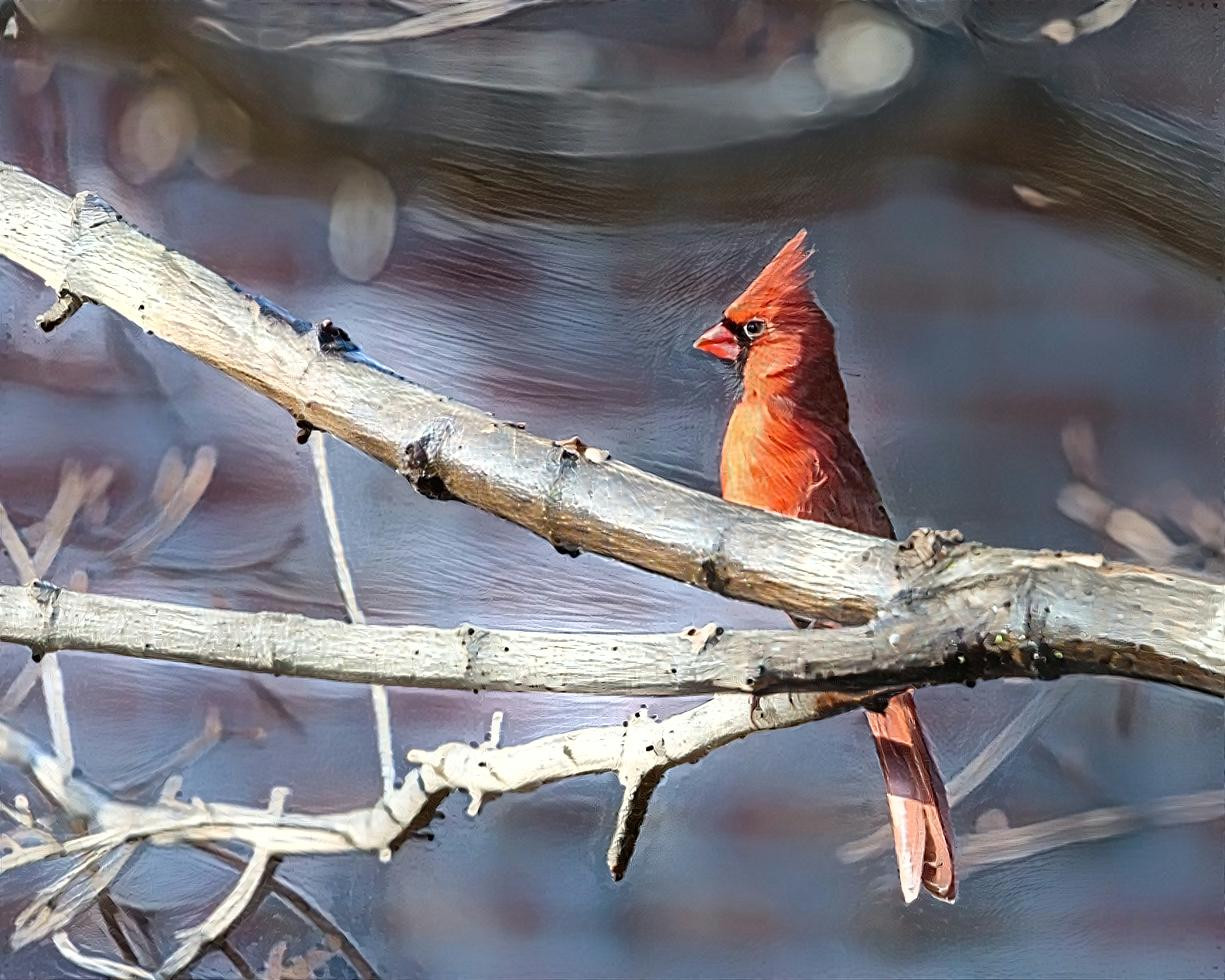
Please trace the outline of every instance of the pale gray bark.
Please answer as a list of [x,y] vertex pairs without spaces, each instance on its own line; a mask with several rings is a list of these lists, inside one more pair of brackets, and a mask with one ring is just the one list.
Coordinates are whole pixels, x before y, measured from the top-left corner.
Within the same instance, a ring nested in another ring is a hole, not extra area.
[[[40,582],[29,588],[0,586],[0,640],[26,645],[38,653],[66,650],[93,651],[287,675],[403,686],[505,691],[528,690],[611,695],[690,695],[820,687],[863,691],[874,687],[964,682],[1003,676],[1044,677],[1089,673],[1165,681],[1220,696],[1225,690],[1225,652],[1220,644],[1184,642],[1182,657],[1146,645],[1108,650],[1076,641],[1063,619],[1078,614],[1102,618],[1120,615],[1123,604],[1075,605],[1076,574],[1062,578],[1064,597],[1047,590],[1018,598],[991,582],[977,585],[931,603],[906,600],[867,626],[828,630],[723,630],[712,624],[675,633],[565,633],[489,629],[465,624],[453,629],[352,624],[281,613],[250,613],[76,593]],[[1011,610],[1037,601],[1050,611],[1045,622],[1022,622]],[[1171,589],[1161,600],[1163,608],[1186,619],[1188,598]],[[1143,577],[1119,584],[1124,595],[1145,595]],[[1165,636],[1175,628],[1159,625],[1153,629]]]

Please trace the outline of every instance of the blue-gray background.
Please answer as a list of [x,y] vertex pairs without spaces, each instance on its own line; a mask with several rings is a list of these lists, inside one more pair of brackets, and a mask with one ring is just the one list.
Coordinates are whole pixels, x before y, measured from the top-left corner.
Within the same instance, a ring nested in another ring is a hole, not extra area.
[[[1219,268],[1159,200],[1186,179],[1214,197],[1199,175],[1129,165],[1129,145],[1082,156],[1083,120],[1137,112],[1173,122],[1219,159],[1220,18],[1211,4],[1143,2],[1117,26],[1064,47],[1025,37],[1069,5],[1035,4],[1022,15],[995,4],[603,3],[548,8],[433,39],[285,49],[320,32],[395,22],[393,4],[21,3],[18,38],[0,44],[0,156],[66,191],[97,190],[151,234],[307,318],[333,317],[375,357],[432,387],[560,439],[576,433],[645,469],[714,490],[728,380],[689,344],[787,237],[806,226],[816,249],[814,287],[836,321],[855,425],[898,527],[951,526],[991,544],[1122,551],[1056,510],[1068,474],[1059,435],[1070,418],[1087,418],[1099,438],[1103,490],[1151,514],[1175,484],[1217,507],[1221,498],[1223,375]],[[410,842],[387,867],[368,857],[287,861],[280,874],[302,885],[353,935],[385,976],[1221,976],[1222,821],[1139,830],[971,873],[956,907],[900,903],[890,856],[844,865],[834,852],[884,819],[879,777],[861,718],[848,716],[735,744],[665,778],[626,881],[613,885],[602,864],[619,792],[613,777],[583,779],[493,803],[474,821],[452,800],[432,842]],[[86,568],[94,592],[340,616],[308,459],[283,411],[92,307],[48,338],[31,326],[49,293],[30,277],[0,262],[0,499],[24,524],[46,511],[65,457],[116,466],[112,522],[140,522],[158,463],[169,447],[217,446],[218,470],[198,509],[150,559],[133,567],[108,560],[105,533],[77,528],[51,576]],[[591,556],[573,562],[520,530],[461,505],[426,502],[378,465],[339,445],[331,453],[358,596],[373,622],[667,630],[703,622],[780,626],[778,613],[721,600]],[[152,764],[218,706],[230,737],[186,773],[186,792],[260,804],[272,784],[290,784],[295,808],[338,808],[374,798],[378,778],[364,690],[82,655],[64,658],[80,765],[101,783]],[[960,833],[1003,818],[1013,825],[1221,786],[1223,720],[1218,702],[1172,690],[1078,679],[1039,730],[954,815]],[[396,750],[481,737],[492,709],[504,709],[509,741],[625,717],[618,701],[393,691]],[[946,774],[954,772],[1036,693],[1028,684],[922,691],[919,702]],[[199,857],[158,853],[129,873],[117,893],[167,928],[203,914],[231,878]],[[294,952],[313,940],[271,902],[236,934],[255,963],[282,937]],[[0,958],[5,977],[71,973],[45,947]],[[16,913],[37,879],[0,880],[5,916]],[[5,647],[0,672],[15,675],[26,653]],[[35,698],[16,721],[44,732]]]

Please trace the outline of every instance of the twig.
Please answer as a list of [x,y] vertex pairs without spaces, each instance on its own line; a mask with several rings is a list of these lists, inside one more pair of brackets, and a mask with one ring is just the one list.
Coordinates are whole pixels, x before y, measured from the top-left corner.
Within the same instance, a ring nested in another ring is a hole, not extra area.
[[118,841],[83,850],[83,856],[73,862],[68,871],[40,891],[30,903],[15,916],[10,944],[13,949],[19,949],[68,927],[79,914],[93,905],[102,891],[111,885],[136,853],[140,845],[139,841]]
[[[338,945],[337,952],[347,960],[360,980],[377,980],[377,972],[355,943],[337,923],[317,906],[312,899],[275,873],[266,880],[266,888],[292,909],[322,935],[334,937]],[[214,857],[239,870],[246,866],[246,858],[215,844],[203,843],[195,845],[197,849]]]
[[224,939],[215,946],[218,950],[231,964],[235,969],[241,980],[257,980],[258,974],[230,939]]
[[[268,872],[271,854],[266,848],[255,847],[249,862],[231,891],[202,922],[195,926],[180,931],[175,935],[181,944],[163,963],[157,972],[161,977],[173,977],[192,964],[208,944],[220,938],[237,922],[258,892]],[[273,789],[267,812],[276,817],[282,813],[288,790],[282,787]]]
[[[41,677],[46,710],[56,754],[70,771],[73,766],[73,748],[61,674],[56,653],[34,646],[37,674]],[[48,526],[54,528],[44,537],[45,551],[41,545],[38,552],[48,567],[62,544],[63,534],[80,504],[76,493],[81,481],[78,467],[69,463],[64,470],[59,492],[47,517]],[[26,575],[34,575],[27,582],[37,581],[37,560],[31,558],[2,504],[0,504],[0,536],[21,579],[26,582]],[[26,697],[33,684],[35,669],[23,668],[6,693],[4,703],[16,708]],[[64,493],[65,485],[71,489]]]
[[[350,569],[339,528],[339,520],[328,465],[325,433],[310,444],[310,449],[333,560],[336,582],[351,623],[362,626],[366,619],[358,604]],[[394,789],[396,777],[392,746],[389,703],[386,688],[379,684],[371,684],[370,692],[375,722],[376,740],[383,791],[385,795]]]
[[[155,962],[160,959],[152,942],[146,931],[131,912],[115,900],[108,890],[103,890],[98,895],[97,906],[107,931],[124,961],[143,968],[142,962]],[[132,925],[132,929],[129,933],[129,921]]]
[[165,758],[159,759],[152,771],[138,772],[109,786],[111,792],[120,796],[132,794],[183,770],[201,758],[220,742],[223,730],[219,709],[211,705],[207,710],[204,725],[201,731]]
[[[537,739],[519,746],[495,747],[496,723],[484,745],[449,743],[432,750],[409,753],[418,768],[391,796],[368,809],[326,814],[275,813],[241,806],[166,801],[144,807],[117,802],[76,774],[64,772],[58,760],[26,737],[0,722],[0,759],[21,767],[69,812],[87,815],[100,831],[56,845],[23,848],[0,861],[0,871],[66,854],[95,854],[143,840],[158,846],[189,842],[211,848],[223,841],[248,845],[269,856],[296,853],[324,854],[358,850],[379,853],[433,812],[441,798],[457,789],[470,795],[472,812],[503,793],[526,792],[546,783],[601,772],[615,772],[627,787],[657,782],[669,768],[696,761],[715,748],[756,731],[788,727],[857,707],[877,692],[858,697],[830,694],[772,695],[760,699],[753,708],[742,695],[721,695],[696,708],[658,722],[641,710],[627,725],[590,728]],[[1097,812],[1015,830],[969,836],[968,864],[992,863],[1026,856],[1041,850],[1124,831],[1138,818],[1167,824],[1217,818],[1221,809],[1221,793],[1215,792],[1104,814]],[[611,871],[623,870],[633,846],[613,841]],[[246,881],[227,910],[254,895]]]
[[17,571],[18,580],[23,584],[28,584],[37,580],[38,576],[31,557],[16,528],[13,524],[4,506],[0,503],[0,541]]
[[1046,719],[1062,702],[1068,692],[1067,688],[1055,690],[1040,689],[1022,709],[976,756],[946,784],[950,807],[961,803],[991,775]]
[[60,953],[73,964],[89,972],[121,980],[159,980],[155,975],[137,966],[97,955],[84,953],[75,946],[64,930],[53,935],[53,942]]
[[71,770],[75,764],[70,722],[67,710],[62,673],[57,654],[49,651],[42,659],[40,665],[45,708],[56,754],[67,769]]
[[66,771],[56,757],[6,723],[0,722],[0,760],[23,770],[66,812],[88,817],[94,829],[90,833],[52,844],[25,847],[0,857],[0,873],[53,858],[96,853],[143,840],[158,846],[227,842],[263,849],[270,855],[343,853],[351,851],[384,852],[431,815],[442,798],[458,788],[479,804],[506,793],[528,792],[539,786],[580,775],[638,770],[647,756],[647,769],[662,770],[698,760],[715,748],[758,731],[790,727],[851,709],[879,692],[858,695],[822,694],[769,695],[755,701],[739,695],[718,696],[698,707],[658,722],[641,716],[632,727],[620,725],[589,728],[502,748],[451,742],[427,752],[410,752],[410,761],[420,767],[389,795],[368,808],[325,814],[283,812],[196,800],[186,804],[167,797],[149,805],[118,801],[74,772]]
[[[415,39],[486,24],[524,10],[558,3],[562,0],[463,0],[463,2],[433,4],[415,16],[400,19],[386,26],[312,35],[287,47],[302,48],[348,44],[372,44]],[[216,28],[222,23],[214,19],[202,18],[199,23]]]
[[18,673],[0,700],[0,718],[10,717],[24,702],[41,676],[41,663],[33,659],[29,659],[23,663]]
[[68,291],[61,291],[52,306],[46,311],[36,316],[35,322],[44,332],[49,332],[66,321],[82,307],[83,303],[82,298]]

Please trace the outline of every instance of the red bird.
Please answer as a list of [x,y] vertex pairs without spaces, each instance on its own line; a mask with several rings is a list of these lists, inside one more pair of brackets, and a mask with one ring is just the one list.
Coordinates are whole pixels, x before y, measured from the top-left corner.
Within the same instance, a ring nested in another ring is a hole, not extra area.
[[[727,500],[892,539],[895,532],[862,452],[850,429],[848,403],[836,356],[833,326],[809,289],[804,230],[791,239],[725,312],[721,321],[695,341],[695,348],[737,365],[744,389],[732,413],[723,442],[721,466],[722,493]],[[866,712],[884,776],[902,890],[908,903],[924,888],[938,898],[953,902],[956,890],[952,834],[944,786],[921,727],[911,691],[891,697],[883,711]]]

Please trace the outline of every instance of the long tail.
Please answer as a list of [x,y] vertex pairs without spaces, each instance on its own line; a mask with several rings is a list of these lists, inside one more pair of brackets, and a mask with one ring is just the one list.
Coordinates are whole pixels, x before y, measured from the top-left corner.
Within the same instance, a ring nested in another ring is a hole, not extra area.
[[924,736],[912,694],[908,691],[890,698],[884,711],[866,711],[884,777],[902,891],[907,904],[915,900],[923,888],[942,901],[954,902],[956,894],[953,837],[944,784]]

